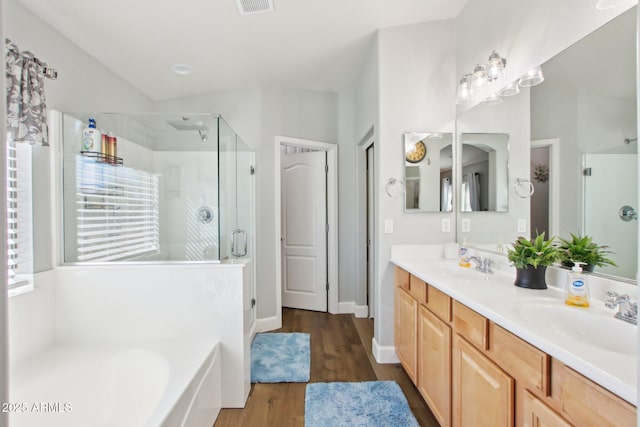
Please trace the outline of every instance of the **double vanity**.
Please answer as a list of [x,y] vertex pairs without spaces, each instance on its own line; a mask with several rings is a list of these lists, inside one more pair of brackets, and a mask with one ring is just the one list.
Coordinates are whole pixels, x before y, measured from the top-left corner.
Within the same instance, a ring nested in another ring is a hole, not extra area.
[[551,286],[544,291],[513,287],[515,272],[513,268],[498,269],[490,274],[459,266],[456,260],[410,254],[406,251],[394,250],[391,261],[395,266],[395,342],[396,354],[442,427],[469,425],[498,426],[636,426],[637,327],[614,318],[615,311],[605,307],[604,302],[594,299],[588,309],[566,306],[562,289]]

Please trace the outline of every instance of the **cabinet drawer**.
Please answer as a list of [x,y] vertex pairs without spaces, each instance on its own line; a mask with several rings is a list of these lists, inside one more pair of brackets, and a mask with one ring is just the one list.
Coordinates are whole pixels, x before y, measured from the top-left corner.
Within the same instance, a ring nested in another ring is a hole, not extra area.
[[427,286],[425,282],[414,276],[410,274],[409,283],[409,290],[411,295],[421,304],[425,304],[427,300],[426,296],[427,292]]
[[549,382],[550,368],[550,357],[545,353],[497,325],[490,321],[489,330],[489,353],[492,359],[519,382],[523,384],[526,388],[539,390],[545,395],[549,395],[550,386]]
[[[559,382],[561,389],[561,412],[573,425],[584,427],[629,427],[636,426],[636,408],[575,371],[563,365],[554,363],[554,382]],[[558,364],[562,367],[558,369]]]
[[448,295],[429,285],[428,284],[427,291],[427,307],[436,315],[445,322],[450,323],[451,319],[451,299]]
[[406,271],[399,267],[395,267],[395,285],[404,289],[409,289],[410,274]]
[[480,349],[485,350],[488,348],[488,341],[487,337],[488,333],[488,320],[479,314],[455,300],[453,301],[453,323],[454,329],[457,333],[465,338],[470,342]]

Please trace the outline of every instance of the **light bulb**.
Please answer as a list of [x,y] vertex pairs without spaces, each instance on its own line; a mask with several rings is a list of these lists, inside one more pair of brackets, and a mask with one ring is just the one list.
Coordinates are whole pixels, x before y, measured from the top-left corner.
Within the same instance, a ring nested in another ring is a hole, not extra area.
[[489,58],[486,72],[488,81],[493,81],[504,76],[504,71],[506,64],[506,59],[502,58],[496,51],[493,51]]
[[473,85],[476,87],[481,87],[485,85],[487,81],[486,65],[480,64],[478,64],[474,70],[473,75]]

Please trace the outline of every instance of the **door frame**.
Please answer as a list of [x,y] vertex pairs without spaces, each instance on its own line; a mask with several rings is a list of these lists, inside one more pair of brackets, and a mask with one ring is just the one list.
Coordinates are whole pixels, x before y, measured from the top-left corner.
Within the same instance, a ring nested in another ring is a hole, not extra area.
[[328,169],[327,178],[327,221],[329,228],[327,235],[327,279],[329,284],[327,309],[330,314],[338,314],[338,230],[338,199],[337,166],[338,145],[331,143],[284,136],[275,136],[275,204],[275,245],[276,263],[275,268],[277,293],[276,298],[276,305],[278,324],[282,325],[282,289],[281,212],[281,175],[280,146],[284,144],[292,146],[314,149],[326,152]]
[[[376,220],[375,173],[375,148],[373,134],[365,143],[361,145],[365,165],[364,170],[365,177],[364,182],[365,186],[364,190],[365,194],[364,218],[365,236],[371,240],[370,246],[367,241],[364,242],[365,264],[365,294],[367,297],[366,301],[368,309],[368,317],[376,319],[377,314],[376,309],[375,262],[376,247],[375,228]],[[372,180],[369,182],[369,172],[367,168],[368,158],[368,151],[371,147],[373,160],[370,166],[373,170]],[[370,187],[372,198],[371,203],[373,211],[369,212],[369,193]],[[373,225],[372,229],[373,233],[369,235],[369,220]],[[368,258],[366,253],[369,249]],[[374,275],[370,274],[373,269]]]
[[560,157],[559,153],[560,145],[560,138],[549,138],[551,139],[535,140],[530,141],[530,149],[534,148],[549,147],[550,176],[549,199],[549,236],[557,236],[559,233],[559,225],[560,215],[559,211],[560,201]]

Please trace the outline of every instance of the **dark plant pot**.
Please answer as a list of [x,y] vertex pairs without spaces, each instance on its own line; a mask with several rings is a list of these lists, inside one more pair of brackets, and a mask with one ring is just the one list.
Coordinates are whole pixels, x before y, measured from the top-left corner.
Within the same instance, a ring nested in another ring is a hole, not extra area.
[[[584,272],[593,272],[595,267],[595,265],[587,264],[582,264],[582,268]],[[563,260],[562,265],[570,269],[573,267],[574,263],[571,261],[564,261]]]
[[547,266],[540,266],[536,268],[532,267],[528,267],[524,269],[516,268],[516,278],[514,285],[519,287],[531,289],[546,289],[547,287],[545,279],[545,275]]

